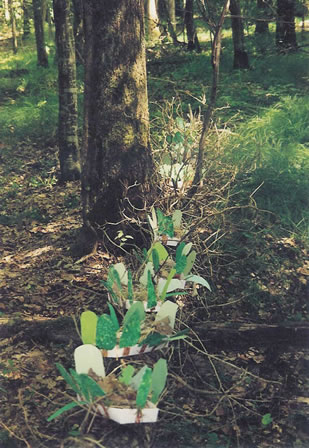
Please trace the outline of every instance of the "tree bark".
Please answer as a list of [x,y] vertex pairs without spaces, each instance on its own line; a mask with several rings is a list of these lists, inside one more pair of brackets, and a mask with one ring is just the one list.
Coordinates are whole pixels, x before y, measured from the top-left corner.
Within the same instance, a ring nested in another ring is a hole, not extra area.
[[76,61],[83,65],[84,63],[84,43],[85,45],[84,39],[83,16],[83,7],[82,0],[72,0],[74,15],[74,19],[73,23],[75,47],[76,55]]
[[193,13],[194,11],[193,0],[186,0],[184,17],[184,21],[186,29],[188,42],[187,47],[189,51],[196,50],[199,52],[201,51],[194,23]]
[[297,44],[295,28],[295,0],[277,0],[277,10],[276,33],[276,45],[279,52],[286,52],[297,51],[298,47]]
[[48,58],[45,46],[43,13],[43,0],[32,0],[33,4],[34,23],[35,29],[36,44],[37,50],[38,65],[44,67],[48,67]]
[[30,12],[31,2],[28,1],[30,0],[24,0],[23,3],[23,39],[26,39],[30,34],[30,26],[31,10]]
[[239,4],[237,0],[230,0],[230,11],[232,16],[232,30],[234,50],[234,61],[233,65],[234,69],[249,69],[249,60],[248,55],[245,49],[244,40],[244,30],[243,23],[241,17],[241,12]]
[[175,5],[175,0],[166,0],[167,2],[167,8],[168,26],[169,32],[171,36],[174,43],[175,45],[177,42],[176,24]]
[[153,161],[150,147],[148,105],[146,77],[146,63],[144,37],[144,0],[121,0],[114,2],[107,0],[85,0],[85,39],[86,49],[84,126],[82,188],[83,216],[84,227],[92,231],[96,224],[103,225],[109,222],[116,223],[123,218],[121,210],[126,210],[126,217],[131,211],[131,216],[136,216],[136,209],[143,209],[146,196],[150,189],[150,179],[153,172]]
[[54,15],[56,34],[56,38],[58,61],[59,108],[59,121],[58,128],[59,150],[59,155],[61,175],[61,181],[66,181],[75,180],[80,178],[80,160],[78,136],[78,115],[77,98],[76,69],[75,50],[71,12],[71,5],[69,0],[53,0]]
[[12,0],[9,0],[8,4],[10,13],[11,26],[12,34],[12,43],[13,53],[16,54],[18,50],[17,36],[16,25],[16,20],[15,13]]

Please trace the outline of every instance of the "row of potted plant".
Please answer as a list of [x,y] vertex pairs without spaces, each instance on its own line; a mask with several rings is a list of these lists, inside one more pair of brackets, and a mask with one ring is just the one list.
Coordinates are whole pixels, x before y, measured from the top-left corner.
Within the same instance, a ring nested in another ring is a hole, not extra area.
[[[167,373],[166,360],[160,359],[152,369],[144,365],[134,376],[134,367],[130,365],[122,368],[118,378],[113,374],[105,375],[104,358],[121,358],[138,355],[166,347],[169,342],[185,338],[188,330],[174,332],[178,304],[168,299],[189,293],[188,284],[198,284],[210,289],[208,282],[203,278],[191,273],[197,254],[192,248],[192,243],[180,242],[182,214],[178,209],[172,216],[164,216],[160,210],[153,210],[149,219],[153,234],[153,243],[145,255],[143,263],[134,273],[121,262],[110,266],[106,280],[102,282],[108,293],[109,301],[108,306],[109,312],[99,316],[91,310],[84,311],[80,317],[80,335],[83,344],[74,351],[75,369],[68,372],[59,363],[57,367],[67,383],[76,394],[77,398],[51,415],[49,421],[76,406],[86,407],[91,412],[98,413],[119,423],[136,423],[156,421],[158,413],[157,402],[165,385]],[[177,245],[174,258],[169,253],[166,246]],[[115,307],[123,317],[120,323]]]

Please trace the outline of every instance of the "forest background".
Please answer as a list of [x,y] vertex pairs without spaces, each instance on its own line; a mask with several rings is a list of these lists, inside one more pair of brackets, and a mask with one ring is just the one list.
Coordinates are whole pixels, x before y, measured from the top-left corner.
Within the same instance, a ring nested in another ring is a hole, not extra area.
[[[66,402],[65,387],[55,367],[57,361],[70,368],[78,339],[72,318],[88,308],[101,313],[106,306],[106,294],[101,283],[110,264],[121,259],[133,262],[131,234],[120,229],[113,235],[111,243],[101,242],[84,256],[79,243],[82,218],[79,180],[64,180],[59,161],[57,57],[52,2],[3,0],[1,7],[0,132],[1,187],[0,220],[0,313],[0,402],[0,445],[7,447],[72,446],[235,447],[304,447],[308,445],[308,318],[308,263],[307,259],[309,175],[308,164],[308,9],[305,1],[252,2],[237,1],[237,28],[232,29],[231,10],[226,15],[222,29],[222,48],[216,101],[206,139],[202,173],[203,181],[193,196],[188,195],[193,178],[204,118],[210,102],[213,83],[212,46],[215,28],[224,2],[175,2],[158,2],[157,19],[151,20],[151,7],[146,4],[147,68],[151,147],[158,178],[156,206],[168,213],[177,208],[182,208],[192,243],[198,248],[198,273],[210,281],[212,292],[198,291],[198,297],[187,297],[178,322],[179,328],[190,327],[190,338],[169,349],[169,379],[158,424],[123,428],[97,417],[86,432],[80,430],[83,417],[79,412],[47,424],[46,420],[56,407]],[[82,143],[84,78],[83,42],[77,48],[78,143]],[[284,41],[278,32],[278,21],[290,23],[277,12],[292,10],[295,15],[295,31]],[[40,46],[34,29],[36,7],[46,36]],[[74,27],[76,43],[82,35],[79,27]],[[144,355],[146,361],[152,363],[153,356]]]

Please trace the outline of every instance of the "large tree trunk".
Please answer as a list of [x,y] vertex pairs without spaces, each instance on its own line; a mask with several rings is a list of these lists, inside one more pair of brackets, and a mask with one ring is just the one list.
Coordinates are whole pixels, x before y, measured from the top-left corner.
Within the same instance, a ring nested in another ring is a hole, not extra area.
[[85,228],[93,228],[96,224],[103,225],[109,222],[118,222],[122,217],[121,210],[127,210],[131,207],[144,208],[145,188],[149,188],[149,183],[153,170],[153,161],[150,147],[148,105],[146,77],[146,63],[144,37],[144,0],[119,0],[115,3],[108,0],[85,0],[85,36],[86,52],[84,130],[83,155],[84,159],[82,179],[83,220]]
[[48,67],[48,58],[45,46],[44,30],[43,21],[43,0],[32,0],[33,4],[34,23],[35,29],[36,44],[37,50],[38,65],[44,67]]
[[184,21],[186,29],[188,42],[187,48],[191,51],[195,49],[199,52],[201,51],[194,23],[194,11],[193,0],[186,0],[184,17]]
[[80,170],[78,134],[78,120],[77,97],[76,74],[75,46],[74,44],[72,20],[69,0],[53,0],[54,16],[56,32],[56,37],[58,61],[59,106],[59,123],[58,127],[59,143],[59,156],[62,181],[75,180],[80,178]]
[[258,20],[256,21],[255,32],[256,33],[267,33],[269,30],[268,25],[268,21],[263,19],[267,18],[268,14],[268,8],[267,4],[265,0],[257,0]]
[[23,3],[23,39],[26,39],[30,34],[30,29],[31,7],[31,2],[28,0],[24,0]]
[[18,49],[17,38],[16,23],[15,12],[13,6],[13,1],[11,0],[9,0],[9,4],[8,2],[9,7],[11,24],[12,36],[12,43],[13,53],[16,54]]
[[230,11],[232,16],[232,30],[234,50],[234,60],[233,67],[236,69],[249,69],[249,60],[248,55],[245,49],[244,40],[244,30],[243,23],[241,17],[241,12],[239,4],[237,0],[230,0]]
[[277,11],[276,34],[276,43],[277,49],[281,52],[297,51],[298,46],[297,45],[295,29],[295,0],[277,0]]

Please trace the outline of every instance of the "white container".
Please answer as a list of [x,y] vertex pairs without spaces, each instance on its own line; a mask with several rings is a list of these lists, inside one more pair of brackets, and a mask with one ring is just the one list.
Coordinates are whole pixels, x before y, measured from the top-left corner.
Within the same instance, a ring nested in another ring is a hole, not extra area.
[[106,358],[119,358],[123,357],[139,355],[139,354],[148,353],[157,350],[165,348],[168,346],[168,343],[164,343],[159,345],[154,346],[150,346],[146,344],[140,346],[136,344],[135,346],[121,348],[117,345],[111,350],[107,350],[101,349],[102,356]]
[[142,409],[143,410],[125,408],[105,407],[99,404],[97,407],[97,411],[106,418],[107,418],[121,424],[151,423],[157,421],[159,409],[151,402],[147,402],[147,407]]

